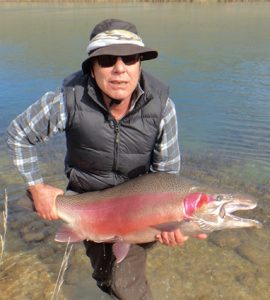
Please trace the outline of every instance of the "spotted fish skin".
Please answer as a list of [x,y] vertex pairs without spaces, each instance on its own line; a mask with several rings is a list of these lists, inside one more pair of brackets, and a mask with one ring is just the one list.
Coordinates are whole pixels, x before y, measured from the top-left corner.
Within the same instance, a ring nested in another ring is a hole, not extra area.
[[[184,196],[187,195],[190,188],[190,184],[180,182],[180,177],[165,173],[155,173],[141,176],[112,188],[101,191],[91,192],[69,196],[58,196],[56,202],[56,206],[59,217],[69,224],[58,231],[56,236],[56,240],[61,241],[67,241],[69,237],[71,241],[77,241],[86,239],[90,240],[94,240],[98,242],[116,239],[120,239],[133,243],[141,243],[154,240],[155,234],[161,231],[154,228],[155,224],[163,224],[183,220],[184,216],[183,201]],[[143,230],[147,235],[144,236]]]
[[201,192],[194,192],[193,183],[177,175],[159,172],[143,175],[114,187],[103,190],[74,195],[59,195],[56,200],[56,208],[59,217],[66,222],[57,232],[55,240],[61,242],[78,242],[84,240],[91,240],[97,242],[107,242],[114,243],[113,250],[118,262],[122,261],[128,252],[130,243],[144,243],[154,241],[157,234],[163,231],[172,231],[178,228],[186,235],[193,235],[204,232],[208,233],[217,230],[228,228],[250,227],[252,226],[261,227],[258,221],[241,219],[231,215],[234,210],[255,208],[256,204],[253,200],[239,197],[234,198],[226,195],[214,195]]

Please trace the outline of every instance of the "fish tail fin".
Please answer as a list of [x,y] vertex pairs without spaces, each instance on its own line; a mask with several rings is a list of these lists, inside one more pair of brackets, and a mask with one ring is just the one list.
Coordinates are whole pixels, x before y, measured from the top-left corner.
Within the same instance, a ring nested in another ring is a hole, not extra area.
[[58,230],[55,236],[55,241],[62,242],[78,242],[84,240],[72,227],[67,224],[63,224]]

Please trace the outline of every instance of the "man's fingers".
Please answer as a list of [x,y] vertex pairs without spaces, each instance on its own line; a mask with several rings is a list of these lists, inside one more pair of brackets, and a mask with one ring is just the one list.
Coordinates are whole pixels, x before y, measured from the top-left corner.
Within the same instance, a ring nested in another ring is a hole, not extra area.
[[200,239],[205,239],[209,236],[206,234],[205,234],[201,233],[203,234],[198,234],[196,237]]
[[175,230],[177,231],[173,232],[174,233],[175,241],[178,245],[179,243],[179,245],[184,243],[188,238],[188,236],[183,236],[183,235],[180,230]]
[[188,237],[181,235],[183,234],[179,231],[181,230],[177,230],[173,232],[162,232],[162,233],[157,235],[156,238],[159,242],[168,246],[174,247],[175,246],[182,245],[188,238]]
[[[176,231],[170,232],[161,232],[160,234],[156,235],[156,240],[160,242],[162,244],[173,247],[175,246],[179,246],[183,245],[185,241],[189,238],[188,236],[184,236],[178,228]],[[202,234],[204,233],[193,236],[200,239],[205,239],[208,237],[207,234]]]

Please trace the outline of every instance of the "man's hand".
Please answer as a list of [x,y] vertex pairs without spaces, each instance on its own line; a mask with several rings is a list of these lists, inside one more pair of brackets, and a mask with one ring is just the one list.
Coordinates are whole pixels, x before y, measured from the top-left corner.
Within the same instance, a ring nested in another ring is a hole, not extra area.
[[[171,232],[161,232],[161,234],[157,235],[156,238],[159,242],[165,245],[173,247],[183,245],[184,243],[188,238],[188,237],[183,235],[179,229],[176,230]],[[207,236],[206,234],[200,234],[197,236],[196,237],[200,239],[204,239],[208,237]]]
[[37,213],[41,218],[49,220],[53,220],[58,219],[58,216],[56,211],[55,202],[57,196],[60,195],[64,194],[64,191],[55,187],[41,183],[39,183],[28,188],[32,196],[35,208],[37,212]]
[[186,240],[188,239],[188,237],[183,235],[179,229],[176,230],[171,232],[162,232],[158,235],[156,237],[159,242],[165,245],[173,247],[176,246],[183,245]]

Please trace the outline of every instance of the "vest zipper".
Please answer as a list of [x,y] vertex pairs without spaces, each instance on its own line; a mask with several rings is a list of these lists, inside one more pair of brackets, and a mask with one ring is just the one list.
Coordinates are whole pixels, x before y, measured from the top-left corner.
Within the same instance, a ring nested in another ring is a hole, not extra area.
[[116,171],[117,171],[118,163],[118,154],[119,140],[120,130],[120,126],[119,122],[115,121],[114,122],[114,131],[115,135],[114,152],[114,159],[113,170]]

